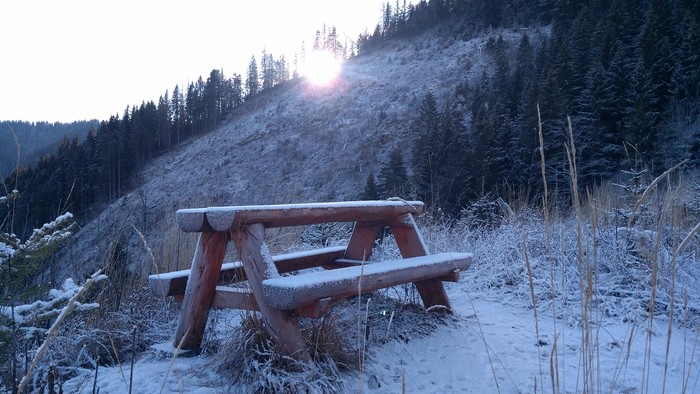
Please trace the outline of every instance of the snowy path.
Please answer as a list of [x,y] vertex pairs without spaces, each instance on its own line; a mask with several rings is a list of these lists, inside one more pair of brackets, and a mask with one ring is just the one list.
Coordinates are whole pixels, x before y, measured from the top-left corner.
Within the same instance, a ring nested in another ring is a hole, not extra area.
[[[401,393],[404,370],[406,392],[526,393],[539,392],[543,384],[545,393],[552,392],[550,364],[554,340],[554,323],[549,313],[540,314],[539,348],[532,310],[501,304],[497,299],[475,298],[471,304],[468,299],[461,299],[462,303],[455,302],[460,317],[457,326],[444,326],[431,335],[404,343],[394,342],[373,350],[373,369],[382,385],[375,391],[379,393]],[[636,326],[626,368],[624,362],[631,325],[604,322],[599,335],[600,349],[599,356],[600,384],[595,385],[595,391],[636,393],[641,391],[643,373],[645,341],[644,330]],[[559,369],[560,375],[559,387],[564,392],[582,392],[582,381],[580,363],[581,329],[565,325],[562,320],[557,320]],[[696,333],[674,327],[670,348],[666,387],[666,393],[682,393],[684,367],[687,373],[688,363],[682,360],[690,358]],[[652,340],[651,362],[648,382],[649,392],[660,393],[662,389],[667,323],[657,322]],[[693,365],[687,393],[694,392],[699,368]],[[617,374],[616,387],[609,387]],[[542,373],[537,358],[539,350]],[[490,351],[490,359],[486,351],[487,344]]]

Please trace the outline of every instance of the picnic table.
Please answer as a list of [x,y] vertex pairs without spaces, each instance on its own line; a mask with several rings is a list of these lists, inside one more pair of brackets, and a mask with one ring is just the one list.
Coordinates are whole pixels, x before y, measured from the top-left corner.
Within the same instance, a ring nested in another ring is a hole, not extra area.
[[[177,210],[178,224],[183,231],[200,233],[191,269],[151,275],[148,282],[154,293],[161,296],[172,296],[183,302],[173,344],[183,349],[200,348],[210,307],[235,308],[260,312],[266,328],[282,352],[295,358],[308,359],[308,351],[298,326],[297,317],[317,318],[323,316],[334,301],[399,284],[414,283],[427,310],[452,312],[442,281],[458,281],[459,272],[469,268],[473,255],[466,253],[450,253],[430,254],[415,223],[414,216],[422,213],[424,205],[419,201],[395,200],[272,205],[215,207]],[[350,222],[354,224],[347,246],[321,248],[309,251],[273,256],[265,241],[266,229],[272,228],[309,225],[334,222]],[[380,262],[368,261],[379,231],[389,227],[402,255],[401,259]],[[235,247],[241,261],[223,264],[229,240]],[[249,287],[234,287],[218,286],[219,282],[246,281]],[[295,275],[280,275],[297,271],[304,271]],[[325,268],[321,270],[307,270],[315,267]]]

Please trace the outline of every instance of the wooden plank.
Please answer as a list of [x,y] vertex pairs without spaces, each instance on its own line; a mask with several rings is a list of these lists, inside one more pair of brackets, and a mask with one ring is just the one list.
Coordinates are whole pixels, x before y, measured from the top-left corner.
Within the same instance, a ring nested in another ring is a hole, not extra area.
[[[338,265],[334,265],[334,262],[323,266],[327,269],[337,269],[349,267],[354,267],[362,265],[365,262],[354,260],[348,260],[340,259]],[[453,270],[453,271],[445,275],[434,278],[437,280],[458,283],[460,275],[459,276],[460,270]],[[178,294],[173,296],[174,300],[177,302],[182,302],[185,294]],[[212,306],[225,307],[232,308],[232,306],[222,306],[216,305],[216,295]],[[310,316],[301,314],[297,314],[297,316],[304,317],[319,317],[317,316]],[[238,308],[241,309],[247,309],[245,308]]]
[[456,283],[459,282],[460,272],[462,271],[458,270],[454,270],[454,271],[446,275],[436,278],[435,279],[445,282],[445,281],[450,282]]
[[191,278],[187,285],[174,342],[175,347],[179,346],[184,349],[195,349],[200,347],[208,316],[209,309],[213,300],[216,286],[227,245],[228,239],[226,233],[202,233],[199,238],[197,249],[192,263]]
[[367,262],[360,260],[348,259],[342,258],[344,259],[338,259],[322,266],[324,269],[329,270],[344,268],[349,267],[353,267],[360,266]]
[[250,289],[245,288],[241,288],[221,286],[217,286],[212,303],[212,307],[227,308],[232,308],[253,311],[258,311],[259,309],[256,299]]
[[277,269],[280,274],[321,266],[329,263],[345,255],[346,248],[344,245],[317,249],[304,252],[293,253],[274,256],[273,260]]
[[[345,253],[346,248],[343,246],[337,246],[275,256],[273,258],[279,273],[285,273],[324,265],[342,257]],[[156,274],[149,276],[149,285],[154,295],[162,297],[173,296],[180,294],[184,294],[191,269],[183,270],[160,274]],[[226,263],[221,266],[219,278],[217,283],[227,283],[238,282],[247,280],[245,272],[240,261],[236,262]]]
[[[172,296],[184,294],[191,269],[185,269],[166,273],[150,275],[148,279],[151,290],[154,295],[162,297]],[[245,280],[245,274],[240,261],[236,262],[222,264],[218,281],[217,283],[228,281],[226,282]]]
[[[373,262],[364,262],[361,260],[346,259],[344,258],[342,259],[338,259],[322,266],[325,270],[330,270],[343,268],[360,266],[364,264],[370,264]],[[459,271],[456,271],[436,278],[437,280],[451,282],[459,282]]]
[[417,214],[422,213],[423,203],[419,201],[353,201],[347,202],[274,205],[218,207],[178,210],[176,216],[182,230],[188,232],[209,231],[214,230],[218,231],[237,230],[246,225],[260,223],[267,227],[278,227],[306,225],[330,222],[353,222],[357,221],[366,222],[385,222],[407,213]]
[[[465,270],[469,268],[473,255],[466,253],[442,253],[432,255],[374,263],[368,263],[361,267],[350,267],[329,271],[319,271],[288,277],[280,277],[263,280],[263,286],[267,300],[272,305],[279,308],[288,310],[305,307],[314,303],[323,298],[330,297],[334,300],[338,300],[358,294],[358,289],[363,293],[379,289],[412,282],[420,282],[445,276],[457,270]],[[427,309],[434,305],[426,305]]]
[[265,298],[262,285],[263,280],[279,276],[266,244],[264,242],[265,231],[262,224],[253,224],[231,233],[231,237],[237,248],[247,275],[251,289],[256,299],[268,332],[276,341],[279,349],[282,353],[300,360],[310,361],[310,356],[297,322],[296,318],[279,309],[272,307]]
[[[393,225],[390,227],[401,253],[404,258],[408,258],[418,256],[428,255],[429,251],[418,229],[412,214],[404,214],[399,219],[400,225]],[[442,282],[436,279],[413,282],[420,295],[426,309],[436,306],[444,306],[436,310],[451,312],[451,306]]]

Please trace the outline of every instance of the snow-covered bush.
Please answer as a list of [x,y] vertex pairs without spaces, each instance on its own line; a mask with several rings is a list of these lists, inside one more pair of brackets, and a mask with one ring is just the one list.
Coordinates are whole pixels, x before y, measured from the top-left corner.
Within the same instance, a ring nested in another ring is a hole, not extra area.
[[500,209],[496,198],[490,193],[487,194],[472,202],[464,209],[462,213],[465,218],[464,222],[475,228],[482,228],[487,227],[492,228],[496,227],[501,223],[503,218],[500,212]]
[[[30,377],[35,376],[31,386],[35,387],[55,378],[53,366],[43,362],[42,356],[57,335],[60,326],[71,312],[90,310],[99,307],[97,303],[80,303],[77,298],[86,290],[85,286],[78,286],[72,278],[66,279],[59,288],[51,289],[45,292],[42,286],[34,284],[35,276],[43,268],[41,263],[72,236],[74,226],[71,213],[66,213],[35,230],[27,240],[23,241],[6,228],[0,228],[0,287],[2,297],[0,301],[0,357],[4,360],[0,368],[0,385],[7,390],[16,391],[20,380],[19,371],[19,360],[25,358],[24,367],[25,378],[20,387],[27,386]],[[0,204],[10,213],[19,194],[15,189],[8,195],[0,198]],[[105,277],[100,275],[95,275],[85,283],[89,285]],[[30,368],[27,364],[30,358],[35,358]],[[0,224],[5,225],[10,220],[3,220]]]
[[[41,263],[72,236],[74,227],[72,214],[68,212],[59,216],[51,222],[44,224],[40,229],[35,229],[30,237],[25,241],[21,241],[15,234],[0,228],[0,274],[3,279],[0,286],[4,298],[9,295],[16,296],[16,292],[28,287],[32,282],[37,272],[42,268]],[[18,191],[14,191],[0,202],[9,206],[18,195]]]

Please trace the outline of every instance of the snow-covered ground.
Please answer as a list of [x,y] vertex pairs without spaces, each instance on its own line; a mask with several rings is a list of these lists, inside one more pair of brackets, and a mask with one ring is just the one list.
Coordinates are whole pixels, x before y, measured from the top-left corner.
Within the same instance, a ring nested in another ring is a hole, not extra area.
[[[470,291],[468,280],[448,288],[456,311],[455,318],[439,324],[435,330],[418,338],[395,339],[387,343],[370,346],[364,374],[357,372],[346,375],[345,391],[353,392],[399,393],[404,388],[409,393],[427,392],[512,393],[553,392],[550,367],[555,353],[559,364],[558,385],[562,392],[583,392],[581,359],[581,330],[560,319],[554,320],[549,312],[540,310],[538,341],[532,310],[519,305],[504,305],[500,298]],[[645,327],[613,321],[604,321],[597,328],[599,346],[595,355],[595,392],[632,393],[642,392],[644,384],[646,392],[662,393],[664,366],[668,364],[666,392],[681,393],[686,382],[687,393],[696,392],[699,369],[697,359],[691,364],[697,331],[676,326],[669,345],[669,362],[665,363],[667,322],[659,319],[653,331],[649,364],[645,373]],[[132,393],[201,393],[246,392],[246,387],[232,386],[216,372],[215,358],[210,356],[179,357],[174,360],[157,351],[152,351],[135,362]],[[131,365],[125,365],[99,368],[97,385],[101,393],[128,392]],[[94,374],[87,370],[85,374],[66,383],[65,392],[92,392]],[[229,319],[218,319],[228,330],[235,329],[236,314],[229,314]]]
[[[505,393],[601,392],[622,393],[696,393],[700,369],[696,349],[700,317],[697,306],[700,290],[698,284],[697,243],[678,255],[674,264],[685,275],[677,275],[675,297],[671,292],[667,259],[678,245],[671,242],[659,250],[659,280],[654,298],[657,305],[651,325],[646,306],[652,297],[650,261],[636,256],[627,236],[614,240],[615,226],[597,228],[599,239],[593,247],[590,227],[582,223],[582,247],[600,258],[596,261],[598,274],[588,312],[583,314],[578,280],[576,223],[574,217],[560,218],[550,225],[552,251],[545,250],[545,227],[540,217],[527,209],[492,230],[476,230],[457,224],[421,223],[424,237],[433,254],[449,250],[474,252],[475,261],[456,283],[445,283],[455,314],[447,318],[403,306],[410,297],[400,287],[374,294],[371,301],[352,299],[339,308],[341,315],[349,315],[350,323],[343,335],[368,338],[367,355],[361,371],[354,370],[341,376],[343,392],[410,393],[436,392]],[[195,357],[176,357],[158,350],[148,350],[135,362],[132,393],[174,392],[216,393],[251,391],[250,383],[235,382],[217,367],[227,352],[206,351]],[[213,311],[207,332],[210,348],[225,349],[228,339],[240,328],[240,311]],[[96,383],[101,392],[124,392],[129,388],[130,364],[100,368]],[[65,384],[66,392],[92,392],[94,371],[88,370]],[[376,249],[373,258],[384,260],[398,254],[394,243],[386,241]],[[674,320],[669,325],[667,305],[675,305]],[[252,376],[263,381],[280,377]],[[371,329],[367,331],[360,322],[367,321]],[[165,336],[171,336],[175,328],[169,327]],[[537,308],[532,307],[533,292]]]

